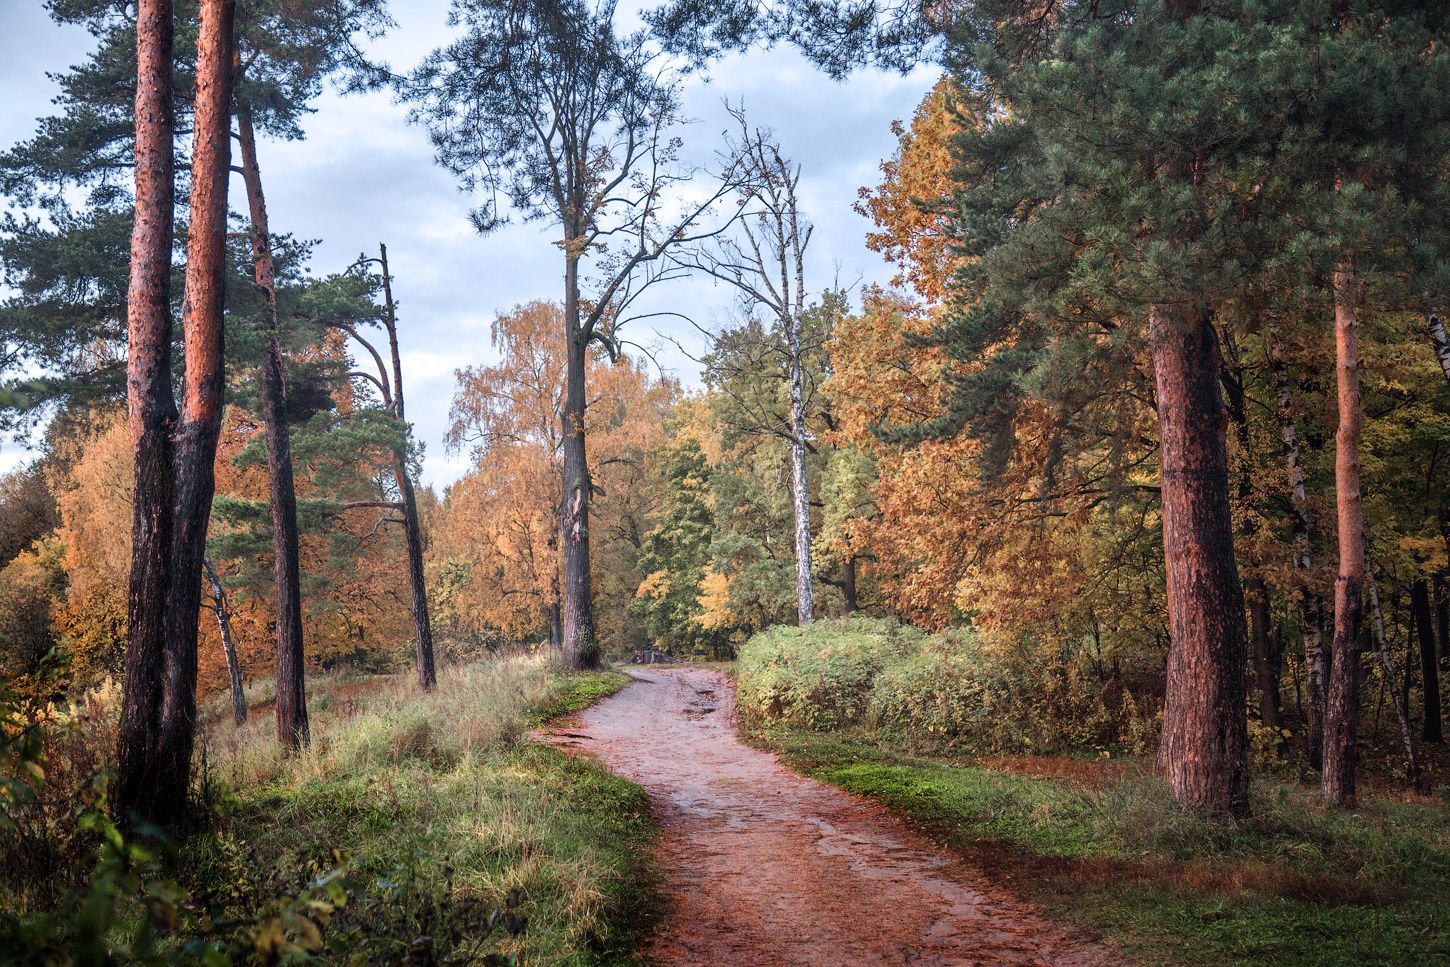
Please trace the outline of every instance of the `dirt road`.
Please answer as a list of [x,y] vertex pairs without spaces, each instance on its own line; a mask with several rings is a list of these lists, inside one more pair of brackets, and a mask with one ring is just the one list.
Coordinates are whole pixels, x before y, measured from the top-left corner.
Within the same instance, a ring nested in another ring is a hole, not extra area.
[[744,745],[735,731],[733,694],[727,679],[712,670],[671,667],[640,672],[635,683],[552,732],[553,743],[592,754],[651,793],[664,833],[659,860],[670,914],[646,954],[650,962],[666,965],[826,965],[1109,964],[1121,959],[1039,919],[1029,907],[996,890],[967,865],[946,855],[879,808],[789,771],[770,754]]

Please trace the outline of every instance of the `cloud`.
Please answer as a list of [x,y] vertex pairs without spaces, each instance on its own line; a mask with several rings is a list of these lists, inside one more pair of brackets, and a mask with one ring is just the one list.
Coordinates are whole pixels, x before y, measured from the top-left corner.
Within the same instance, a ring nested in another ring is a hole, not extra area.
[[[339,271],[381,241],[387,243],[396,283],[410,418],[427,449],[424,480],[441,488],[467,470],[467,459],[446,456],[442,445],[455,368],[490,360],[489,324],[496,313],[535,298],[556,298],[561,289],[562,261],[551,230],[542,224],[512,225],[488,237],[477,236],[466,216],[473,203],[435,162],[427,136],[385,92],[347,98],[329,91],[304,121],[305,141],[261,143],[259,150],[274,230],[320,240],[312,267],[316,273]],[[890,274],[878,256],[864,248],[865,221],[851,209],[859,186],[875,182],[878,164],[896,147],[889,122],[909,116],[936,76],[926,68],[905,77],[868,71],[838,83],[823,76],[794,51],[782,48],[729,57],[712,67],[708,78],[690,77],[683,90],[685,114],[695,120],[684,131],[689,161],[711,162],[731,121],[721,101],[744,102],[752,123],[773,129],[788,154],[803,165],[802,199],[816,230],[808,261],[809,285],[817,290],[840,280],[884,281]],[[0,16],[0,86],[8,105],[0,124],[0,142],[28,137],[54,90],[37,78],[82,59],[90,39],[82,30],[57,28],[38,5],[3,1]],[[401,71],[450,38],[445,0],[393,4],[399,26],[370,51]],[[705,325],[732,317],[735,293],[706,279],[690,279],[657,289],[638,307],[641,312],[684,312]],[[698,368],[666,339],[678,339],[693,356],[703,347],[699,333],[687,322],[662,318],[638,325],[628,338],[658,347],[660,362],[688,384],[698,384]],[[14,449],[0,444],[0,467],[17,458]],[[240,184],[233,186],[233,204],[241,209]]]

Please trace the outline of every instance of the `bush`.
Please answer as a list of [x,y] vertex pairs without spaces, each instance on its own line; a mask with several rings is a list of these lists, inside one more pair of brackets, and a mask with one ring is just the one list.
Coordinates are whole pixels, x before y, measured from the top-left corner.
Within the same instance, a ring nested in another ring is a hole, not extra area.
[[886,619],[852,618],[814,623],[806,627],[778,627],[756,635],[742,648],[738,668],[738,702],[746,725],[827,731],[849,728],[867,731],[912,750],[993,753],[1102,750],[1125,747],[1138,752],[1152,743],[1151,727],[1122,683],[1058,661],[1045,661],[1032,651],[989,650],[969,628],[933,635]]

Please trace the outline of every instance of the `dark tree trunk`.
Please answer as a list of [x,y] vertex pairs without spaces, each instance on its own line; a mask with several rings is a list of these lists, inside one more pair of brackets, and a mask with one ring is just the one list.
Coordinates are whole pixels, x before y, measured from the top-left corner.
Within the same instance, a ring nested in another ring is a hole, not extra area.
[[1219,355],[1210,312],[1204,309],[1173,315],[1155,306],[1150,323],[1157,391],[1167,594],[1172,636],[1167,673],[1163,730],[1157,761],[1179,804],[1208,815],[1245,815],[1248,807],[1247,739],[1244,670],[1247,648],[1243,594],[1234,557],[1232,520],[1229,502],[1225,412],[1219,386]]
[[[408,472],[406,436],[404,446],[394,453],[394,474],[401,501],[407,548],[412,610],[415,632],[416,667],[419,685],[426,692],[436,685],[437,675],[424,569],[424,552],[422,532],[414,487]],[[388,333],[392,368],[392,411],[402,425],[406,434],[412,432],[406,420],[395,302],[393,298],[386,246],[380,244],[380,263],[385,299],[384,323]]]
[[264,418],[267,424],[268,473],[273,531],[275,609],[276,613],[275,638],[277,656],[276,721],[278,742],[295,749],[309,742],[310,733],[305,690],[305,660],[303,647],[296,505],[281,353],[275,338],[269,338],[263,373]]
[[245,724],[247,713],[242,674],[233,639],[230,621],[231,613],[228,599],[219,575],[210,558],[204,558],[203,565],[205,575],[212,589],[213,607],[217,618],[218,628],[228,669],[230,692],[235,724],[239,727]]
[[276,716],[278,742],[295,749],[309,740],[309,730],[305,690],[305,667],[300,588],[300,561],[294,473],[291,452],[284,368],[280,345],[275,286],[275,270],[265,201],[257,158],[252,116],[249,108],[237,111],[243,174],[250,213],[255,282],[269,308],[270,322],[262,369],[262,398],[267,437],[268,477],[272,522],[274,565],[275,641],[277,657]]
[[600,651],[593,620],[589,540],[589,513],[592,485],[587,459],[585,429],[587,338],[580,321],[577,258],[566,257],[566,293],[565,322],[568,327],[565,405],[563,413],[563,486],[560,529],[563,582],[563,603],[561,659],[566,666],[581,669],[594,669],[600,667]]
[[1411,608],[1418,639],[1424,703],[1422,737],[1426,742],[1443,742],[1439,687],[1439,667],[1437,659],[1435,634],[1432,624],[1430,594],[1428,582],[1422,578],[1413,583],[1411,590]]
[[1360,653],[1363,618],[1363,597],[1366,577],[1365,538],[1359,459],[1362,417],[1357,339],[1357,310],[1358,286],[1352,266],[1341,266],[1334,275],[1335,322],[1339,423],[1336,436],[1336,496],[1339,554],[1339,570],[1336,578],[1333,659],[1326,710],[1323,780],[1323,794],[1330,805],[1353,807],[1356,801],[1356,729],[1360,698]]
[[1445,575],[1443,572],[1435,577],[1433,586],[1436,618],[1436,630],[1439,657],[1442,665],[1450,658],[1450,596],[1447,592]]
[[1327,698],[1328,664],[1323,645],[1323,602],[1312,578],[1311,534],[1304,474],[1297,432],[1292,392],[1286,366],[1273,335],[1269,336],[1270,364],[1276,386],[1278,422],[1289,477],[1292,513],[1290,518],[1295,571],[1299,584],[1297,591],[1305,660],[1308,697],[1307,722],[1307,758],[1312,768],[1321,769],[1322,762],[1324,710]]
[[1255,679],[1259,687],[1261,699],[1260,718],[1264,727],[1278,732],[1282,724],[1278,664],[1275,657],[1269,600],[1267,590],[1262,580],[1256,578],[1247,583],[1245,593],[1248,604]]
[[[195,693],[202,563],[214,486],[214,462],[221,421],[224,391],[222,320],[230,140],[232,36],[235,5],[231,0],[207,0],[201,7],[196,84],[192,186],[183,318],[185,355],[182,410],[171,423],[169,452],[148,435],[159,426],[142,416],[132,422],[137,461],[136,536],[128,611],[151,612],[134,617],[141,640],[134,678],[128,657],[127,682],[137,688],[137,707],[124,709],[119,751],[116,808],[124,818],[130,811],[154,822],[175,822],[185,810],[196,717]],[[156,21],[170,18],[169,6],[145,10],[152,18],[138,34],[138,214],[143,304],[132,351],[142,358],[127,372],[135,407],[145,411],[171,396],[161,396],[153,383],[170,375],[153,364],[170,358],[156,353],[154,339],[169,338],[169,322],[148,301],[156,292],[147,274],[169,266],[151,246],[156,228],[141,221],[160,215],[154,180],[152,151],[171,153],[169,123],[156,124],[156,112],[169,110],[165,96],[158,102],[147,87],[163,77],[153,60],[171,56],[169,38],[150,36],[164,30]],[[141,680],[158,671],[154,622],[160,620],[160,706],[154,682]],[[155,502],[163,492],[169,497],[169,513]],[[140,582],[134,581],[137,554],[141,560]],[[165,144],[152,140],[164,132]],[[153,545],[162,537],[164,551]]]
[[172,69],[174,24],[171,0],[138,0],[137,19],[138,82],[135,99],[135,204],[127,309],[128,341],[127,369],[128,419],[134,458],[132,554],[129,581],[123,705],[118,740],[117,774],[111,790],[113,809],[123,821],[133,814],[166,824],[180,817],[185,803],[188,775],[171,773],[160,749],[166,631],[162,607],[169,578],[172,490],[170,430],[177,416],[171,382],[170,276],[174,204]]
[[853,555],[846,555],[842,565],[842,589],[845,602],[845,609],[847,614],[855,613],[858,609],[857,580],[857,569],[856,560]]

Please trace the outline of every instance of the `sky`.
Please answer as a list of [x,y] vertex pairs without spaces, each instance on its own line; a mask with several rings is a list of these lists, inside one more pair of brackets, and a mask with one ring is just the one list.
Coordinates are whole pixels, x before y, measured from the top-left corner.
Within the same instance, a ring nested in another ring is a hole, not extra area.
[[[361,253],[387,243],[397,301],[408,417],[425,449],[423,482],[441,490],[468,470],[468,454],[448,454],[443,443],[457,368],[495,361],[489,328],[496,315],[529,300],[556,298],[562,290],[562,261],[549,225],[516,223],[481,237],[466,217],[474,203],[436,163],[425,132],[385,92],[345,97],[329,90],[304,122],[305,141],[263,141],[258,150],[273,230],[318,241],[311,268],[317,275],[342,270]],[[888,281],[889,267],[863,244],[870,223],[852,209],[860,188],[879,182],[879,164],[896,149],[890,122],[909,118],[937,75],[928,67],[905,76],[864,71],[843,82],[830,81],[791,49],[733,55],[712,67],[707,78],[689,77],[683,87],[685,159],[703,165],[713,160],[731,123],[723,102],[742,103],[753,124],[772,129],[787,155],[801,164],[801,206],[816,228],[808,251],[807,286],[810,290]],[[33,134],[37,118],[49,114],[56,87],[45,75],[84,60],[92,39],[83,29],[54,25],[40,0],[0,0],[0,145],[8,146]],[[394,0],[391,13],[398,26],[367,49],[396,70],[408,69],[455,34],[447,24],[448,0]],[[687,278],[653,289],[641,311],[678,312],[713,330],[729,323],[739,304],[733,290],[704,278]],[[634,324],[625,337],[649,347],[663,371],[695,387],[705,337],[685,320],[660,318]],[[30,458],[23,440],[0,439],[0,473]],[[246,210],[239,178],[233,178],[232,208]]]

